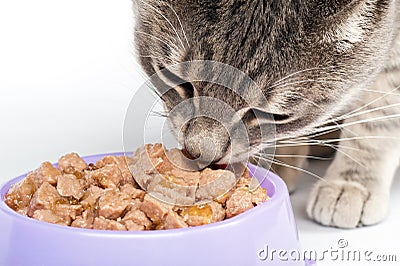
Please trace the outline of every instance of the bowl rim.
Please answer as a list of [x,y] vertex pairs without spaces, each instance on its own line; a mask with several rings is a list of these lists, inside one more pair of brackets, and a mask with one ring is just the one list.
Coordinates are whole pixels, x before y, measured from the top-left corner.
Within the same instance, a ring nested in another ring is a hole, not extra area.
[[[25,216],[11,209],[5,202],[5,196],[12,185],[22,180],[29,172],[12,179],[7,182],[0,187],[0,211],[6,215],[21,222],[26,222],[39,227],[55,230],[69,232],[74,232],[86,235],[108,237],[118,236],[119,237],[137,238],[148,237],[167,237],[167,236],[201,232],[215,230],[225,227],[230,227],[243,222],[248,219],[252,219],[260,211],[266,212],[270,209],[273,209],[276,205],[281,204],[289,197],[288,191],[285,184],[282,179],[272,172],[264,168],[249,163],[248,168],[252,176],[256,173],[251,169],[253,169],[263,175],[266,181],[271,183],[275,190],[270,199],[247,211],[234,217],[225,220],[210,224],[192,227],[163,230],[133,231],[126,231],[104,230],[79,228],[54,224],[41,221]],[[93,157],[116,156],[123,156],[130,153],[122,152],[115,152],[113,153],[95,154],[81,157],[86,161]],[[57,166],[57,163],[52,164]]]

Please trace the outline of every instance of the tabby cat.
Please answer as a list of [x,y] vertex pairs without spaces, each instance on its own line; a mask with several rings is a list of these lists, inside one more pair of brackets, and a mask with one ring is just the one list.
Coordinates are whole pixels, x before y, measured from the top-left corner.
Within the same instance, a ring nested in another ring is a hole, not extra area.
[[[310,195],[307,211],[309,217],[324,225],[346,228],[375,224],[383,220],[388,212],[390,186],[400,158],[400,45],[400,0],[280,0],[274,1],[256,0],[133,0],[136,19],[135,32],[135,45],[140,63],[146,73],[150,76],[171,66],[185,62],[204,60],[220,62],[238,69],[252,79],[262,91],[265,108],[249,109],[236,93],[220,85],[196,80],[185,71],[176,68],[168,71],[168,75],[160,75],[161,82],[169,83],[172,78],[186,81],[161,95],[167,114],[181,101],[200,96],[211,97],[222,101],[233,108],[248,129],[250,147],[255,157],[268,145],[275,144],[281,156],[269,160],[280,166],[279,173],[286,181],[290,189],[294,188],[299,172],[294,170],[302,168],[307,154],[307,144],[333,145],[331,141],[313,141],[311,137],[340,128],[341,134],[335,157],[323,180],[317,182]],[[195,117],[188,122],[179,121],[179,115],[171,113],[172,130],[179,133],[181,143],[193,157],[212,158],[206,153],[213,153],[212,161],[225,164],[225,155],[231,148],[231,140],[217,119],[200,116]],[[262,123],[274,123],[277,138],[268,140],[262,139],[259,130]],[[200,144],[204,138],[216,141],[212,150]],[[235,148],[237,152],[247,152],[249,147]],[[212,109],[217,107],[204,105],[202,109]],[[283,160],[284,155],[293,155]],[[193,107],[193,114],[199,110]]]

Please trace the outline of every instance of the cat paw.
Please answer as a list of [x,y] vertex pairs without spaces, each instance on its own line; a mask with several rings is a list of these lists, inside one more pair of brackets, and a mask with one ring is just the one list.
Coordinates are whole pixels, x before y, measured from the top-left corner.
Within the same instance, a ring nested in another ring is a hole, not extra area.
[[307,208],[307,213],[310,218],[323,225],[344,228],[353,228],[364,225],[370,225],[378,223],[384,219],[388,209],[389,197],[389,193],[383,193],[376,190],[371,190],[358,182],[339,180],[333,180],[325,181],[323,180],[318,182],[311,192]]

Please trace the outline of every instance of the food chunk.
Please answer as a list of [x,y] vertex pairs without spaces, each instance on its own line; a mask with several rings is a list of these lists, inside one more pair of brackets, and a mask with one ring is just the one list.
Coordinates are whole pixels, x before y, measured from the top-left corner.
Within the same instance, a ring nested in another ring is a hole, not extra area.
[[134,209],[126,213],[122,219],[122,223],[125,224],[129,221],[136,223],[137,225],[141,225],[144,227],[143,230],[146,229],[151,229],[152,225],[152,223],[149,219],[144,212],[138,209]]
[[145,227],[142,225],[140,225],[136,223],[131,220],[128,220],[123,223],[128,231],[141,231],[145,230]]
[[42,221],[55,224],[65,225],[69,225],[69,222],[54,213],[54,212],[50,210],[46,210],[42,209],[44,210],[36,210],[33,214],[32,218]]
[[57,179],[61,174],[62,173],[49,162],[43,162],[36,172],[36,177],[39,185],[40,185],[44,182],[48,182],[50,184],[54,186],[57,184]]
[[116,165],[112,164],[108,164],[103,167],[93,171],[89,174],[89,182],[92,182],[99,186],[103,188],[117,188],[120,184],[122,180],[122,175],[119,169]]
[[[37,170],[31,172],[22,180],[11,187],[5,197],[6,204],[20,214],[45,222],[87,229],[128,231],[163,230],[192,227],[215,223],[242,213],[262,203],[268,199],[265,188],[260,187],[256,179],[250,178],[249,172],[244,169],[245,164],[235,164],[230,170],[214,169],[215,167],[199,169],[196,161],[191,161],[186,157],[185,152],[177,149],[166,150],[162,144],[147,144],[136,151],[132,157],[120,156],[106,156],[96,162],[87,163],[75,153],[66,154],[59,159],[57,168],[48,162],[42,163]],[[240,172],[236,171],[236,166],[244,170]]]
[[136,188],[131,184],[126,184],[120,187],[120,191],[127,194],[133,199],[138,199],[143,200],[144,197],[146,193],[143,190]]
[[85,191],[81,199],[80,204],[86,209],[91,208],[89,209],[94,209],[97,201],[104,193],[104,189],[101,188],[94,185],[92,185]]
[[87,166],[86,162],[76,153],[71,153],[61,157],[58,161],[58,169],[64,173],[66,173],[73,174],[77,172],[79,173],[83,171]]
[[32,217],[33,213],[37,210],[43,209],[48,210],[54,210],[58,202],[62,201],[62,198],[58,193],[55,187],[54,187],[47,182],[44,182],[38,189],[33,196],[31,200],[28,209],[28,213],[27,211],[28,216]]
[[266,201],[268,198],[266,191],[266,189],[262,188],[259,184],[258,180],[254,178],[246,177],[240,179],[237,185],[237,188],[243,188],[248,191],[251,195],[251,200],[254,206],[262,203]]
[[83,210],[82,206],[78,204],[72,204],[64,203],[62,204],[58,204],[56,205],[54,210],[53,211],[55,214],[64,219],[64,221],[68,221],[68,225],[69,224],[74,220],[77,218],[76,217],[82,214]]
[[226,213],[228,218],[235,216],[260,204],[268,199],[265,189],[259,186],[256,186],[253,182],[254,179],[248,178],[243,178],[238,184],[236,190],[234,190],[230,196],[226,201]]
[[122,224],[114,220],[107,219],[101,216],[99,217],[94,218],[93,229],[102,230],[110,230],[125,231],[126,229],[126,227]]
[[82,214],[82,215],[77,216],[75,220],[71,223],[71,226],[76,227],[89,229],[93,228],[94,216],[94,215],[91,211],[87,210],[85,210]]
[[17,183],[12,186],[5,197],[5,201],[8,206],[14,210],[21,213],[21,214],[26,215],[27,211],[27,208],[29,205],[32,197],[36,191],[37,187],[35,181],[36,177],[36,173],[29,173],[26,178]]
[[130,203],[130,196],[125,193],[121,192],[117,190],[112,189],[110,190],[106,190],[104,194],[99,198],[98,207],[98,212],[99,216],[103,216],[104,218],[111,219],[116,219],[121,216]]
[[140,210],[144,212],[152,221],[158,224],[162,221],[165,216],[172,208],[172,206],[166,204],[149,195],[150,194],[146,194],[144,198],[143,202],[140,207]]
[[130,184],[136,187],[137,189],[137,185],[128,166],[130,165],[132,160],[130,157],[122,156],[106,156],[100,160],[96,162],[96,166],[99,168],[103,168],[107,165],[114,165],[119,169],[122,179],[121,177],[120,183],[123,184]]
[[188,225],[181,216],[179,216],[176,212],[170,211],[169,211],[165,217],[162,225],[163,229],[168,229],[183,228],[187,228],[188,226]]
[[190,226],[198,226],[212,223],[216,222],[221,221],[225,218],[225,211],[221,204],[214,201],[208,204],[192,206],[184,208],[181,210],[180,214],[185,222]]
[[196,198],[198,201],[209,200],[213,200],[218,197],[224,194],[234,187],[236,180],[234,173],[226,170],[211,170],[210,168],[206,168],[206,169],[202,171],[200,180],[199,181],[199,186],[196,192]]
[[85,184],[82,179],[77,179],[75,175],[69,174],[66,174],[59,176],[57,184],[57,190],[60,195],[64,197],[72,197],[78,200],[84,195]]
[[227,218],[229,218],[237,215],[241,213],[254,207],[252,202],[252,198],[250,193],[243,188],[242,188],[235,190],[230,197],[226,202],[226,214]]

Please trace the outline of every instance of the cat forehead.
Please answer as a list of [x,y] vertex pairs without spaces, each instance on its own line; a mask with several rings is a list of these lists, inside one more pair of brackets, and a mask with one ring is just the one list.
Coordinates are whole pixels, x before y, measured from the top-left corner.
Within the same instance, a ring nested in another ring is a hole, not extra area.
[[[363,15],[371,16],[374,10],[368,4],[369,0],[324,0],[290,1],[286,0],[274,1],[255,0],[249,1],[238,0],[202,1],[177,1],[173,0],[163,1],[151,0],[143,1],[137,0],[141,14],[142,27],[149,31],[162,36],[169,36],[173,38],[180,34],[187,35],[198,53],[212,52],[233,41],[240,47],[245,46],[245,40],[252,44],[251,49],[256,46],[273,44],[277,47],[287,46],[294,42],[300,43],[308,40],[312,40],[314,35],[323,34],[323,41],[334,41],[338,38],[348,38],[352,42],[361,40],[361,36],[363,28]],[[334,13],[335,19],[329,19]],[[367,8],[367,14],[362,13]],[[251,53],[255,51],[241,51]]]
[[[146,56],[142,58],[142,65],[155,66],[159,63],[164,66],[192,60],[211,60],[226,63],[241,70],[260,84],[266,84],[294,71],[311,67],[333,65],[348,66],[355,65],[362,56],[367,57],[371,55],[371,50],[383,43],[385,38],[368,38],[372,32],[381,32],[379,36],[383,36],[387,27],[383,24],[389,1],[361,0],[315,0],[301,1],[289,0],[265,1],[261,0],[243,1],[222,0],[218,1],[164,1],[149,0],[140,2],[142,7],[138,29],[142,32],[138,41],[139,52]],[[325,75],[330,69],[320,72]],[[319,72],[313,72],[314,77]]]
[[187,15],[195,21],[200,18],[212,21],[218,21],[221,15],[225,14],[232,17],[238,14],[243,15],[243,12],[251,17],[253,11],[262,11],[265,17],[271,16],[275,18],[287,15],[301,14],[306,16],[310,14],[314,16],[318,13],[323,16],[328,16],[333,14],[342,8],[353,3],[364,2],[371,2],[376,0],[287,0],[276,0],[272,1],[260,0],[189,0],[184,1],[178,0],[134,0],[134,5],[136,10],[145,11],[152,13],[158,13],[158,11],[175,12],[182,16]]

